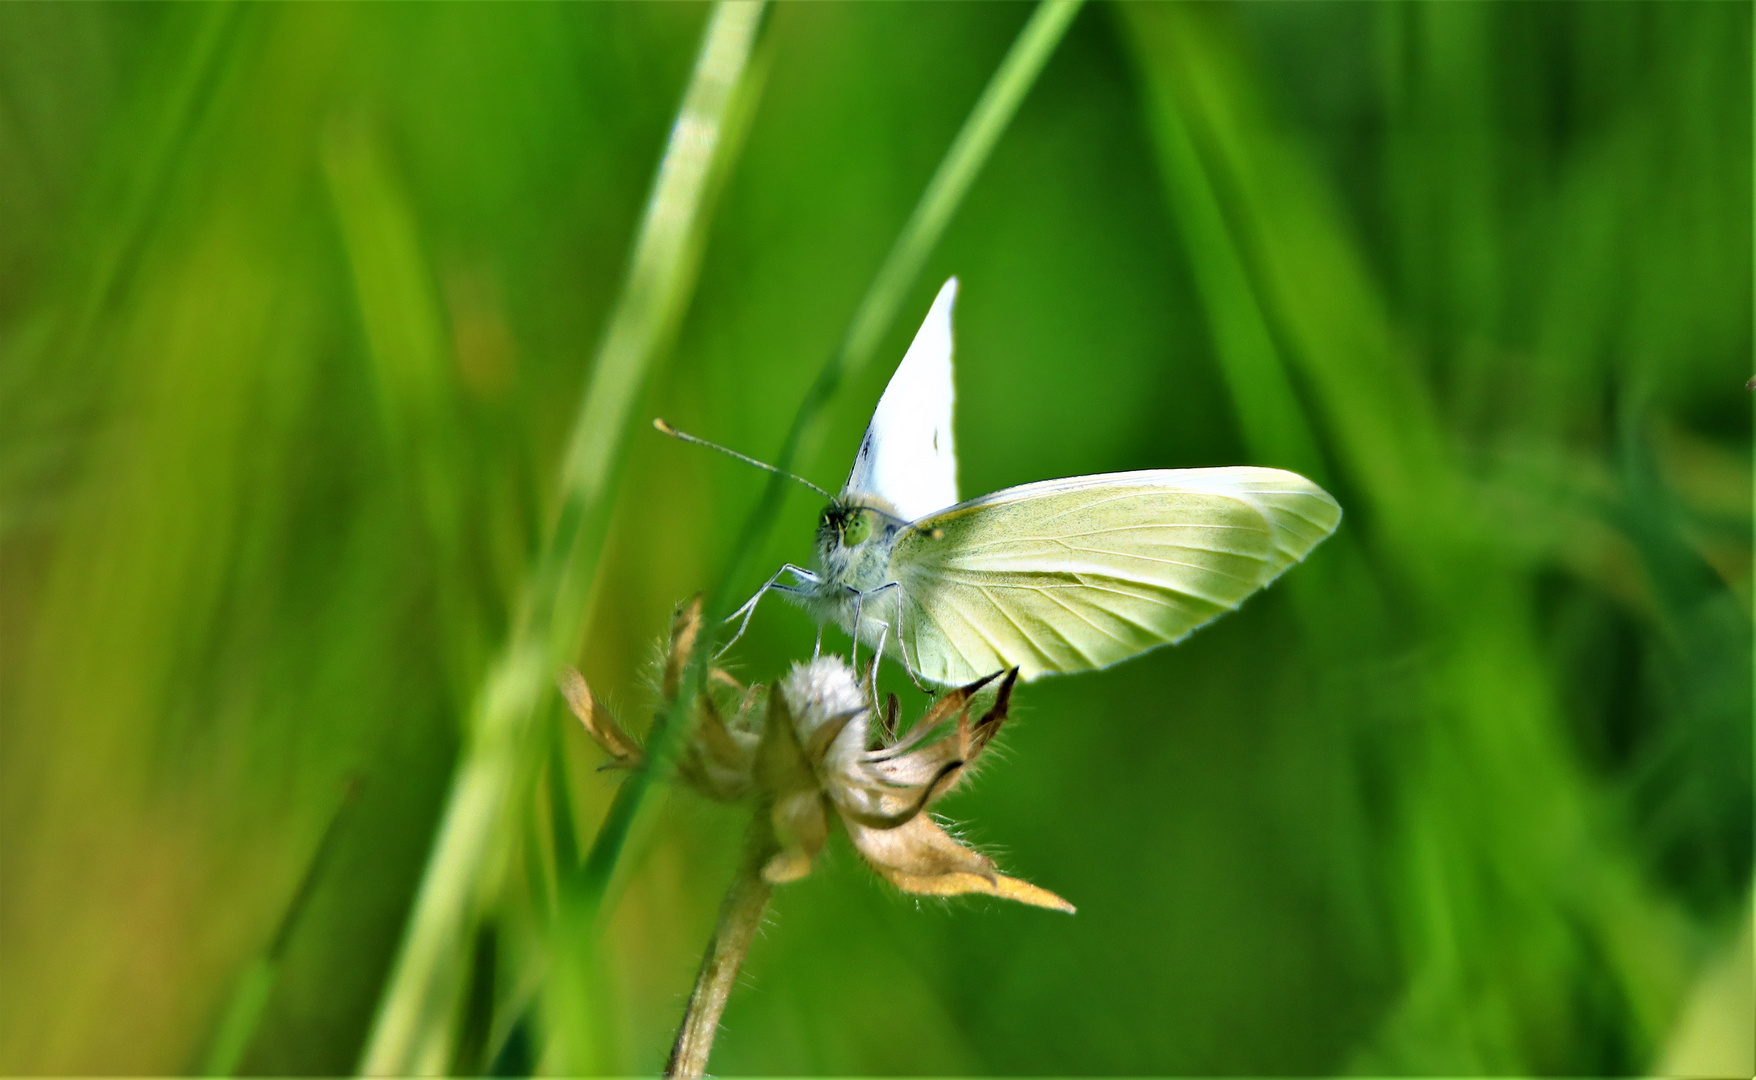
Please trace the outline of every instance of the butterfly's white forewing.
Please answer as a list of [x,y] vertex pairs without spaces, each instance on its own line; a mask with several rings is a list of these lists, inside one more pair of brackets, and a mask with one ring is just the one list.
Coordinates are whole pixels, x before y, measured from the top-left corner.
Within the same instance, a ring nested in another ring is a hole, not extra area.
[[957,503],[956,458],[953,440],[952,311],[958,283],[954,277],[942,286],[925,320],[878,403],[842,493],[843,500],[877,495],[905,521],[922,517]]
[[1027,484],[949,508],[898,537],[890,562],[901,595],[897,629],[908,665],[927,681],[955,686],[1016,665],[1025,679],[1107,666],[1162,644],[1175,642],[1275,579],[1335,529],[1342,512],[1329,494],[1297,474],[1269,468],[1237,467],[1105,474]]

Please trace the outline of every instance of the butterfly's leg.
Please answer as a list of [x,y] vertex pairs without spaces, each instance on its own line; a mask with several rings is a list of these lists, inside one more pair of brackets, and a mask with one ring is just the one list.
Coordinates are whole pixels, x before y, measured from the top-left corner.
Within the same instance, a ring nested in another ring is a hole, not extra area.
[[[901,603],[896,603],[893,619],[883,624],[883,630],[886,636],[894,629],[897,637],[899,657],[907,675],[917,689],[930,693],[931,689],[924,684],[913,669],[908,660],[904,638],[901,633]],[[885,591],[899,587],[899,582],[890,582],[872,591],[874,596]],[[882,654],[883,637],[881,636],[879,650],[880,659]],[[876,677],[876,663],[874,669],[874,681]]]
[[[901,624],[902,614],[902,606],[899,600],[895,607],[894,618],[898,644],[898,654],[906,673],[914,686],[924,692],[931,693],[932,689],[924,684],[917,672],[913,669],[908,657],[905,640],[902,634]],[[883,589],[896,588],[899,583],[893,582],[883,586]]]
[[821,642],[823,634],[823,624],[819,623],[814,644],[813,655],[813,660],[819,659],[821,652]]
[[890,628],[888,624],[884,624],[881,629],[869,677],[869,687],[876,710],[879,705],[877,694],[877,681],[883,648]]
[[[806,591],[802,586],[820,584],[820,579],[813,573],[788,563],[783,565],[748,601],[726,618],[725,623],[743,616],[736,633],[714,654],[716,660],[732,647],[743,635],[759,601],[771,589],[797,594]],[[780,576],[791,573],[801,586],[787,586],[779,583]]]
[[[916,689],[931,693],[932,689],[924,684],[910,664],[899,626],[898,633],[898,653],[907,675]],[[897,620],[900,624],[900,612]]]
[[855,613],[853,621],[852,638],[852,644],[850,652],[850,666],[857,671],[858,667],[857,658],[858,643],[862,622],[862,612],[864,593],[857,590],[849,590],[854,592],[855,598]]

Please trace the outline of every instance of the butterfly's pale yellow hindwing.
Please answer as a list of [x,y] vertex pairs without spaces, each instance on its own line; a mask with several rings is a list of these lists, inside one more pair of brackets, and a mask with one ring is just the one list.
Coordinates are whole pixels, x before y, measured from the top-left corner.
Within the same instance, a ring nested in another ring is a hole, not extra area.
[[1176,642],[1272,581],[1335,529],[1341,510],[1328,494],[1298,474],[1267,468],[1157,470],[1088,476],[1025,485],[955,506],[920,521],[899,535],[889,558],[900,602],[897,635],[909,666],[930,683],[958,684],[1004,668],[1019,667],[1024,678],[1105,667],[1159,645]]

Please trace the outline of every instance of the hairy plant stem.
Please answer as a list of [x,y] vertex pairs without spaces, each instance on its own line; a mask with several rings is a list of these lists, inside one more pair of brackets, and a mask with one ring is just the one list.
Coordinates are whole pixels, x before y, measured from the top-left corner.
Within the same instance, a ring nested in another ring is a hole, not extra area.
[[745,856],[722,902],[715,932],[708,944],[665,1071],[666,1077],[694,1080],[704,1075],[717,1029],[736,978],[762,920],[773,888],[762,875],[762,868],[778,849],[771,829],[768,803],[758,804],[748,838]]

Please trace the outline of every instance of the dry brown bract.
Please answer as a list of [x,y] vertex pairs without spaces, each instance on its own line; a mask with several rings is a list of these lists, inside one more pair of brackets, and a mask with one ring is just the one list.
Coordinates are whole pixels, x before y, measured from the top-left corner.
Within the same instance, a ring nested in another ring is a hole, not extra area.
[[[1000,673],[943,695],[904,737],[897,738],[897,699],[888,697],[881,723],[874,725],[874,711],[853,670],[840,657],[824,656],[800,665],[768,691],[763,709],[761,688],[746,690],[724,672],[714,669],[693,713],[694,727],[678,761],[679,776],[710,797],[733,802],[753,792],[770,813],[777,850],[761,869],[763,878],[777,884],[804,878],[827,839],[833,810],[865,862],[906,893],[937,896],[982,893],[1072,913],[1075,907],[1054,893],[998,872],[992,860],[957,841],[926,810],[960,781],[1005,721],[1017,672]],[[593,700],[582,677],[571,669],[562,680],[562,691],[586,730],[619,767],[641,765],[642,749]],[[681,667],[700,624],[698,600],[677,612],[661,691],[671,700],[679,690]],[[995,682],[990,706],[972,723],[977,698]]]

